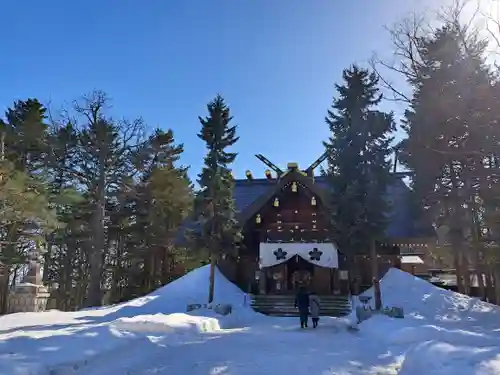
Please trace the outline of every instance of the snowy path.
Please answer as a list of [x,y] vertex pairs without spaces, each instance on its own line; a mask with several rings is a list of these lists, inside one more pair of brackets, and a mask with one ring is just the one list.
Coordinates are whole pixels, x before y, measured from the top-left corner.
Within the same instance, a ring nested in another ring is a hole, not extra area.
[[82,375],[108,375],[112,373],[117,375],[176,374],[205,375],[258,375],[305,374],[309,375],[386,374],[397,374],[400,360],[383,345],[362,343],[362,337],[348,332],[333,319],[317,329],[299,330],[295,321],[287,318],[276,318],[269,324],[248,328],[221,331],[216,333],[204,334],[171,342],[167,336],[155,342],[151,340],[149,345],[140,344],[126,347],[110,356],[89,363],[79,369],[76,373]]

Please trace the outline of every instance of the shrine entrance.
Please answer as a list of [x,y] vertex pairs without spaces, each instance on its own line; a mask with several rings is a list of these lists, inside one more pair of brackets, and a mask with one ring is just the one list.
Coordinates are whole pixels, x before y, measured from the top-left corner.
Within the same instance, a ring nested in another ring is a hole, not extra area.
[[315,266],[301,257],[297,255],[282,263],[265,269],[266,283],[267,287],[266,293],[275,294],[295,294],[301,286],[308,288],[312,287]]
[[295,294],[301,286],[323,294],[331,294],[333,289],[331,280],[333,272],[338,268],[338,260],[337,251],[332,243],[260,243],[260,250],[259,267],[262,271],[262,277],[259,277],[259,289],[262,294]]
[[311,286],[312,281],[314,274],[314,265],[301,257],[297,255],[296,256],[287,261],[286,264],[288,280],[288,291],[296,293],[301,286],[308,288]]

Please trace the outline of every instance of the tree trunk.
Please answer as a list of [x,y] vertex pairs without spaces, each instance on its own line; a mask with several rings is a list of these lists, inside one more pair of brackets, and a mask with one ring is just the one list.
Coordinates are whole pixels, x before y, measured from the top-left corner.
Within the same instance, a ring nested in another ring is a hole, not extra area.
[[463,283],[463,278],[462,257],[460,242],[457,236],[457,232],[456,234],[454,229],[451,234],[451,244],[453,253],[455,270],[456,276],[457,288],[457,292],[462,293],[464,292]]
[[210,257],[210,269],[209,286],[209,290],[208,303],[212,303],[214,299],[215,273],[216,261],[216,257],[214,252],[212,250]]
[[[486,301],[486,294],[485,281],[483,275],[485,274],[484,269],[484,255],[482,251],[481,240],[481,229],[479,223],[477,212],[478,211],[476,207],[472,210],[472,223],[471,221],[473,243],[472,246],[475,274],[477,278],[479,293],[479,298]],[[472,198],[470,202],[475,202]]]
[[[6,265],[0,264],[0,268],[3,268],[3,275],[4,279],[0,274],[0,314],[6,313],[7,311],[8,286],[9,282],[9,269]],[[0,162],[4,163],[3,162],[5,158],[5,131],[2,131],[0,135]],[[1,256],[4,237],[3,233],[4,231],[4,227],[2,222],[0,222],[0,254]],[[3,176],[0,172],[0,184],[3,180]]]
[[5,266],[3,269],[3,274],[1,278],[0,276],[0,315],[8,312],[8,303],[9,287],[10,271],[9,267]]
[[471,276],[469,270],[469,260],[466,253],[465,255],[463,249],[463,246],[461,246],[461,263],[463,279],[463,294],[468,295],[470,295],[471,280]]
[[491,270],[487,262],[486,258],[485,258],[483,266],[485,291],[485,301],[491,303],[493,303],[492,294],[493,288],[492,290],[493,283],[492,285],[491,274]]
[[463,227],[460,218],[463,213],[462,208],[463,200],[458,190],[459,185],[457,181],[458,179],[454,171],[453,163],[450,163],[449,166],[451,182],[452,182],[451,192],[451,216],[447,216],[450,223],[450,232],[452,249],[454,256],[454,260],[457,283],[457,291],[460,293],[465,293],[465,287],[464,289],[466,273],[464,275],[462,246],[463,238]]
[[489,278],[490,294],[490,301],[495,304],[499,304],[500,302],[500,300],[498,299],[497,299],[495,287],[496,282],[494,273],[491,267],[490,268]]
[[497,305],[500,301],[500,264],[496,263],[493,266],[493,279],[495,294],[495,302]]
[[101,151],[100,160],[99,180],[98,180],[95,193],[96,197],[96,206],[93,214],[92,227],[93,231],[92,246],[90,260],[90,277],[88,297],[88,303],[89,307],[96,306],[100,306],[102,303],[101,278],[102,270],[102,259],[104,254],[105,240],[105,230],[104,226],[106,198],[105,157],[105,149]]
[[48,236],[47,247],[45,254],[43,256],[44,260],[44,264],[43,265],[44,269],[42,279],[43,284],[48,284],[50,280],[49,279],[49,269],[51,266],[51,256],[53,244],[52,246],[53,241],[52,238],[54,236],[50,235],[52,236]]
[[375,309],[380,310],[382,306],[381,292],[380,288],[378,266],[378,259],[376,249],[376,244],[375,240],[372,240],[370,246],[371,270],[372,268],[372,280],[374,291]]
[[479,244],[474,244],[477,246],[474,250],[475,254],[475,262],[474,266],[475,270],[475,275],[477,279],[478,286],[479,298],[482,300],[486,300],[486,290],[485,281],[483,275],[485,274],[484,269],[482,253],[479,247]]

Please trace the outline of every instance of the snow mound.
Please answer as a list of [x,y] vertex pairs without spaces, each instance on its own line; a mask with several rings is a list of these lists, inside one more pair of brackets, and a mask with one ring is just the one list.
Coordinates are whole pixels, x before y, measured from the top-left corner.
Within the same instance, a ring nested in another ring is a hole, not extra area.
[[220,330],[221,328],[217,319],[209,317],[194,316],[181,313],[176,313],[168,315],[161,314],[149,315],[142,315],[130,318],[120,318],[111,323],[112,328],[122,331],[140,333],[159,333],[163,334],[170,333],[191,333],[212,332]]
[[[209,277],[210,273],[210,266],[208,265],[194,270],[180,278],[160,288],[146,296],[119,304],[92,310],[80,311],[87,316],[92,315],[101,315],[103,321],[111,321],[123,318],[130,318],[142,315],[185,313],[188,304],[206,304],[208,300]],[[239,288],[224,277],[216,267],[215,273],[214,304],[221,303],[233,305],[233,310],[232,314],[239,314],[241,318],[244,314],[247,318],[258,315],[246,305],[247,301],[247,296]]]
[[215,276],[215,296],[214,303],[224,303],[233,305],[232,313],[226,316],[217,315],[212,309],[205,308],[186,313],[187,304],[206,304],[208,296],[209,265],[197,269],[146,296],[116,305],[73,312],[50,311],[41,313],[20,313],[0,317],[0,374],[55,374],[72,373],[83,366],[107,361],[111,355],[116,357],[121,352],[131,355],[140,347],[147,351],[181,342],[207,333],[220,332],[225,328],[238,328],[257,322],[265,318],[246,305],[246,295],[216,269]]
[[[422,279],[395,268],[391,268],[381,280],[380,284],[383,306],[398,306],[404,308],[405,318],[409,316],[419,320],[430,322],[438,321],[442,323],[449,322],[467,322],[471,324],[475,323],[500,325],[500,307],[482,301],[478,299],[440,288]],[[374,296],[372,288],[362,294]]]
[[454,327],[425,324],[421,324],[410,319],[397,319],[382,315],[376,315],[368,320],[360,324],[363,333],[372,337],[376,337],[389,345],[410,345],[437,339],[441,342],[448,343],[459,346],[465,346],[484,347],[500,345],[500,340],[498,336],[493,333],[482,331],[471,331],[467,325]]
[[425,326],[411,327],[405,327],[397,331],[390,337],[390,341],[394,344],[406,344],[426,341],[438,337],[441,342],[445,342],[452,343],[459,346],[463,345],[468,346],[482,347],[496,345],[500,344],[499,339],[498,338],[487,334],[469,331],[462,329],[450,329],[433,325],[423,325]]
[[[405,348],[399,375],[427,374],[432,375],[487,375],[500,374],[500,307],[486,303],[474,298],[439,288],[424,280],[397,269],[391,269],[380,282],[383,305],[404,307],[405,319],[390,318],[384,315],[375,315],[359,325],[361,334],[365,337],[393,348]],[[368,290],[363,294],[372,296],[373,305],[373,290]]]
[[427,341],[415,346],[408,351],[400,369],[399,375],[414,375],[418,374],[435,375],[498,375],[500,372],[500,347],[493,347],[479,348],[471,346],[458,346],[447,343],[432,341]]

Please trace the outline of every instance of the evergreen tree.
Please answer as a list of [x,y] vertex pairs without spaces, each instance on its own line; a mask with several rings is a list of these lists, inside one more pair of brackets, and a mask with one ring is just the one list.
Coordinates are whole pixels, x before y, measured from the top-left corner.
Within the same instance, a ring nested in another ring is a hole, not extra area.
[[477,206],[480,196],[492,192],[489,188],[494,181],[497,167],[490,163],[497,153],[498,137],[497,123],[498,114],[493,103],[499,95],[493,91],[492,77],[484,62],[484,54],[487,43],[474,35],[466,35],[460,25],[449,23],[438,29],[431,35],[420,40],[419,55],[422,60],[418,65],[414,80],[409,83],[415,88],[411,107],[405,113],[404,128],[409,137],[402,142],[402,162],[414,172],[412,184],[422,206],[427,208],[433,222],[439,226],[444,225],[449,229],[447,235],[451,242],[454,253],[459,292],[467,292],[468,286],[467,263],[471,260],[463,245],[471,230],[471,217],[488,217],[478,211],[490,212],[487,208]]
[[74,110],[64,111],[62,118],[50,117],[51,123],[46,125],[45,107],[35,99],[15,102],[0,122],[0,233],[0,313],[5,312],[10,279],[14,283],[22,276],[27,254],[35,242],[46,240],[43,269],[43,282],[56,289],[51,290],[58,309],[71,310],[101,303],[102,289],[107,290],[105,303],[115,302],[142,295],[178,277],[199,264],[198,255],[178,246],[177,240],[182,237],[182,223],[192,208],[193,188],[185,167],[177,166],[184,147],[175,143],[172,131],[156,131],[147,138],[143,137],[142,121],[116,121],[107,115],[107,98],[102,92],[96,91],[82,101],[76,102]]
[[[3,280],[8,281],[13,272],[25,263],[27,254],[35,241],[40,242],[46,234],[51,232],[60,225],[50,204],[49,193],[49,188],[42,168],[44,163],[46,130],[45,119],[45,108],[35,99],[30,99],[26,101],[16,101],[13,107],[8,109],[5,114],[5,120],[0,120],[0,262],[6,275]],[[0,285],[0,313],[5,311],[8,291],[7,285]]]
[[109,218],[107,210],[116,198],[118,193],[135,172],[133,167],[132,160],[141,137],[143,126],[142,119],[131,121],[117,121],[106,115],[106,109],[110,101],[104,92],[95,91],[81,102],[76,104],[75,108],[80,120],[76,155],[72,170],[74,178],[85,191],[87,198],[90,223],[87,229],[91,239],[87,244],[90,271],[87,306],[99,306],[102,302],[102,286],[108,283],[109,272],[105,275],[105,262],[108,256],[109,243],[108,222]]
[[130,273],[129,292],[132,296],[147,293],[159,286],[171,281],[176,276],[182,276],[176,273],[180,264],[184,260],[183,249],[179,248],[176,241],[179,237],[179,229],[192,208],[192,187],[187,175],[187,168],[176,165],[183,151],[183,144],[176,145],[172,129],[165,132],[157,129],[137,156],[144,170],[141,179],[134,189],[133,198],[133,206],[129,206],[135,215],[135,223],[131,226],[132,236],[128,239],[135,242],[135,251],[130,253],[128,257],[136,265],[141,265],[135,271]]
[[198,180],[200,188],[195,201],[195,211],[199,224],[199,243],[204,244],[210,255],[211,266],[209,292],[209,304],[214,298],[214,273],[218,257],[223,253],[228,254],[234,251],[239,235],[235,215],[235,208],[232,194],[234,182],[231,173],[230,166],[238,154],[227,151],[227,148],[235,144],[240,139],[236,135],[236,126],[229,125],[232,119],[229,108],[222,97],[219,95],[207,105],[208,116],[204,118],[198,117],[202,126],[198,137],[206,143],[207,153],[204,159],[204,166]]
[[331,132],[331,136],[325,146],[329,153],[327,173],[330,186],[332,209],[331,215],[333,235],[342,250],[349,254],[370,248],[374,249],[374,242],[383,238],[387,222],[387,214],[390,207],[388,202],[385,198],[388,184],[391,180],[389,156],[391,152],[390,144],[393,139],[390,134],[395,130],[395,126],[392,113],[385,113],[375,109],[381,100],[376,75],[355,65],[343,71],[344,84],[335,86],[338,93],[326,117],[326,121]]
[[17,169],[22,171],[26,170],[31,171],[39,170],[42,166],[43,162],[48,150],[46,141],[48,126],[45,122],[47,109],[36,99],[30,99],[23,101],[16,101],[11,109],[10,107],[5,114],[5,124],[6,136],[5,143],[6,153],[5,157],[12,162]]

